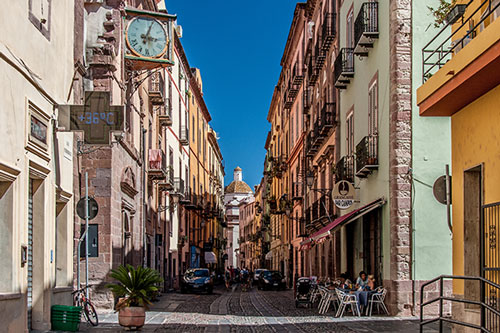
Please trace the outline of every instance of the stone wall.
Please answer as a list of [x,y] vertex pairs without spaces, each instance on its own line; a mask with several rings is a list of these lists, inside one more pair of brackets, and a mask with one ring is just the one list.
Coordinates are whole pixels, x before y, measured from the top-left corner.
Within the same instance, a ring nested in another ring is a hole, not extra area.
[[390,213],[391,255],[390,279],[391,291],[388,300],[388,304],[392,313],[398,315],[411,315],[411,310],[408,300],[408,290],[411,290],[411,201],[411,179],[409,175],[409,169],[412,160],[411,147],[411,81],[412,77],[411,68],[411,0],[390,0],[390,122],[390,150],[389,155]]

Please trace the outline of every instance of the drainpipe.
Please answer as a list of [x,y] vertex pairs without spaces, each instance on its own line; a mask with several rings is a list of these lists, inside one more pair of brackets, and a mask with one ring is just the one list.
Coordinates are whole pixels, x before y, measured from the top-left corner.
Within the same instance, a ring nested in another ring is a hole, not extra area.
[[142,192],[143,202],[142,207],[143,214],[142,218],[143,226],[142,230],[143,234],[143,267],[147,267],[146,258],[147,260],[147,250],[146,246],[147,242],[146,235],[146,224],[147,218],[146,213],[147,215],[146,208],[146,164],[147,166],[145,137],[147,130],[143,127],[144,123],[141,123],[142,129],[142,151],[143,155],[142,176]]

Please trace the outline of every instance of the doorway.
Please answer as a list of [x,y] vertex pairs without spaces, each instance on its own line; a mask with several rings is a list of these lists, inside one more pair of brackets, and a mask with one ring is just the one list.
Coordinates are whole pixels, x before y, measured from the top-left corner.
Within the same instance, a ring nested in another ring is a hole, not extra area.
[[[464,194],[463,204],[464,210],[464,250],[464,275],[469,276],[481,276],[481,264],[480,257],[481,253],[480,246],[481,205],[482,199],[482,167],[478,166],[464,172],[464,186],[463,190]],[[480,301],[480,287],[478,283],[474,281],[465,281],[465,298],[469,300]],[[466,304],[465,308],[472,309],[480,309],[475,305]]]

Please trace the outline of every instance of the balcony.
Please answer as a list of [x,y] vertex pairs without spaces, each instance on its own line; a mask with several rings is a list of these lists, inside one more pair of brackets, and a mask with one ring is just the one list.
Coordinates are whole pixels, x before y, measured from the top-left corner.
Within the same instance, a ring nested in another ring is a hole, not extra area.
[[355,45],[354,52],[355,55],[364,56],[368,56],[368,49],[373,47],[374,40],[379,38],[378,13],[378,2],[364,2],[362,5],[354,24],[354,41]]
[[316,126],[318,130],[318,136],[323,137],[327,136],[329,132],[333,127],[335,123],[335,119],[336,109],[335,111],[336,103],[324,103],[324,104],[320,112],[320,117],[318,118]]
[[313,223],[317,220],[319,219],[319,204],[320,204],[319,200],[317,200],[312,204],[311,209],[311,219]]
[[148,178],[151,180],[165,180],[167,175],[167,167],[165,153],[160,149],[149,149],[148,164]]
[[189,129],[185,126],[181,126],[181,128],[179,138],[179,142],[184,146],[190,145],[189,144]]
[[356,147],[356,176],[360,178],[365,178],[374,170],[378,169],[378,135],[370,135],[364,137],[358,144]]
[[301,182],[293,182],[292,187],[292,200],[301,200],[303,199],[304,191],[303,183]]
[[[460,20],[457,16],[448,23],[426,44],[422,50],[423,85],[417,91],[417,103],[420,109],[420,116],[451,116],[493,89],[500,84],[500,75],[491,73],[500,73],[500,54],[498,50],[500,46],[500,3],[487,0],[475,2],[466,8]],[[452,12],[460,13],[460,8],[453,8]],[[459,4],[455,6],[463,6]]]
[[336,165],[336,181],[344,180],[348,181],[352,183],[354,182],[354,160],[353,156],[343,156],[338,162]]
[[341,89],[346,89],[348,84],[350,83],[350,79],[354,77],[354,59],[353,48],[342,48],[339,53],[335,61],[334,66],[334,75],[335,87]]
[[317,141],[313,131],[311,131],[306,137],[306,144],[305,142],[306,150],[306,156],[311,157],[313,157],[317,152],[319,148],[319,146],[318,139]]
[[312,87],[307,86],[309,87],[304,87],[303,94],[303,113],[306,114],[307,114],[312,104],[312,96],[313,98]]
[[294,103],[294,98],[292,98],[292,95],[288,89],[286,89],[283,95],[283,106],[285,110],[290,110]]
[[185,184],[183,179],[179,177],[175,177],[174,180],[173,190],[174,190],[176,194],[183,195],[185,194]]
[[308,84],[309,86],[313,86],[315,85],[317,81],[319,76],[318,71],[316,68],[315,61],[315,57],[313,56],[312,49],[312,41],[310,41],[309,44],[308,48],[306,52],[306,60],[307,68],[308,80]]
[[164,90],[165,92],[164,80],[159,71],[155,71],[157,72],[152,73],[150,77],[149,84],[148,93],[150,100],[150,102],[154,105],[163,105],[164,103]]
[[300,85],[302,82],[304,78],[304,70],[303,65],[301,59],[299,59],[295,64],[292,71],[292,83],[295,85]]
[[322,44],[322,37],[318,35],[316,43],[314,55],[315,59],[315,68],[318,73],[322,68],[326,60],[326,53],[327,52],[323,51]]
[[171,107],[170,102],[167,98],[164,105],[157,105],[153,106],[153,109],[158,118],[159,124],[160,126],[164,127],[171,126],[173,122],[172,119],[172,113],[171,115],[172,110]]
[[174,187],[175,182],[174,181],[174,170],[172,165],[168,166],[167,165],[166,174],[166,175],[164,179],[158,183],[159,190],[166,191],[170,191],[175,188]]
[[322,50],[326,52],[329,50],[334,40],[336,33],[336,14],[334,13],[326,12],[324,16],[322,30],[322,38],[323,36],[322,45]]

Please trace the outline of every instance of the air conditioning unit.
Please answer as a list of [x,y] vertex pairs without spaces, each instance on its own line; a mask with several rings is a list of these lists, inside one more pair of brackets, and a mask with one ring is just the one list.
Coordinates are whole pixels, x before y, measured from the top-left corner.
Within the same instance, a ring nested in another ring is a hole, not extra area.
[[183,34],[183,30],[181,25],[177,25],[175,28],[177,35],[180,38],[182,38]]

